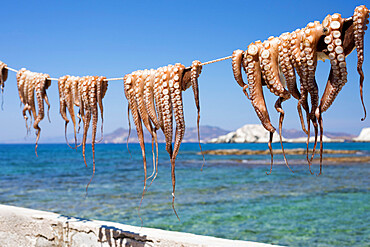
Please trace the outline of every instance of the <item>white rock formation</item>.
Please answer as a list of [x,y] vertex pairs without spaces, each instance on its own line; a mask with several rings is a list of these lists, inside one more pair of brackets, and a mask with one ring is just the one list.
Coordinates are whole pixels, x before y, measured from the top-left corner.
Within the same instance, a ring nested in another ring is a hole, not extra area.
[[[261,125],[255,124],[247,124],[233,132],[231,132],[225,135],[219,136],[218,138],[214,138],[209,141],[211,143],[266,143],[269,141],[269,137],[270,133]],[[273,142],[279,142],[279,135],[275,132],[273,136]],[[285,141],[285,138],[283,138],[283,141]]]
[[370,127],[366,128],[363,128],[361,131],[359,136],[353,139],[353,141],[358,142],[370,142]]
[[[240,128],[235,131],[229,133],[225,135],[219,136],[218,138],[214,138],[209,141],[211,143],[267,143],[269,140],[269,133],[262,125],[254,124],[247,124]],[[291,142],[295,143],[306,142],[307,138],[305,137],[290,139],[282,137],[283,142]],[[344,142],[344,139],[333,139],[323,136],[323,142]],[[273,136],[273,142],[280,142],[279,136],[276,131]],[[311,132],[310,142],[314,142],[314,138]],[[370,130],[369,132],[369,139],[370,137]],[[319,135],[318,140],[319,142]]]

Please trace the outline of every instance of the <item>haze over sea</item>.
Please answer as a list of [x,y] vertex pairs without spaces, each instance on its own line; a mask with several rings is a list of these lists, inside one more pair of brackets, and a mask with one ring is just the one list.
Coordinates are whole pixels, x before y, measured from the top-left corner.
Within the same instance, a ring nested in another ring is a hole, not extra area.
[[[322,176],[310,175],[304,156],[287,156],[295,173],[291,173],[283,163],[281,156],[275,155],[276,164],[268,177],[264,172],[269,171],[269,156],[263,155],[235,156],[206,156],[206,164],[201,172],[202,156],[198,154],[199,150],[198,144],[183,143],[176,164],[176,209],[182,221],[178,221],[171,207],[172,191],[169,160],[163,144],[159,147],[159,171],[158,176],[146,193],[140,212],[144,226],[226,238],[296,246],[366,246],[370,241],[369,213],[370,189],[370,175],[369,164],[346,164],[324,165]],[[143,187],[143,169],[141,153],[138,144],[129,144],[132,158],[123,144],[104,144],[96,146],[96,172],[85,199],[85,188],[92,174],[91,149],[87,149],[88,168],[84,166],[81,150],[73,151],[64,144],[40,144],[37,158],[34,153],[34,145],[16,144],[14,145],[0,145],[0,203],[54,212],[69,216],[118,222],[125,224],[140,226],[141,222],[137,211]],[[370,155],[370,145],[366,143],[326,143],[324,149],[359,150],[357,156]],[[203,144],[205,150],[234,148],[260,150],[267,148],[267,144]],[[286,143],[285,148],[304,148],[304,144],[294,144]],[[148,166],[151,170],[151,147],[147,145]],[[313,165],[313,170],[318,173],[319,165]],[[274,148],[278,149],[280,144],[274,144]]]

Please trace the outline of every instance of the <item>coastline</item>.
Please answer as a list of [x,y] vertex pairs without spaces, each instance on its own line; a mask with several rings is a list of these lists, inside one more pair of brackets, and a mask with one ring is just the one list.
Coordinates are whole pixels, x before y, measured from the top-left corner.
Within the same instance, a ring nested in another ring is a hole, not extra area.
[[[362,155],[360,156],[355,154],[363,154],[363,152],[359,150],[340,150],[324,149],[323,152],[324,155],[328,154],[335,155],[346,155],[342,156],[323,157],[323,163],[327,165],[345,164],[366,163],[370,163],[370,156],[366,155]],[[233,155],[239,156],[240,155],[268,155],[270,154],[269,150],[260,150],[238,149],[218,149],[214,150],[209,150],[203,151],[203,154],[208,155],[222,156]],[[306,150],[302,148],[296,148],[294,149],[285,149],[285,155],[306,155]],[[313,159],[312,163],[316,164],[320,163],[319,154],[316,150],[316,157]],[[274,149],[273,152],[274,155],[279,155],[283,154],[282,149]],[[312,153],[312,149],[309,152],[310,156]],[[199,151],[197,154],[201,154]]]
[[163,247],[176,246],[210,246],[261,247],[278,246],[273,245],[248,241],[232,240],[186,233],[162,230],[158,229],[126,225],[118,223],[77,218],[71,217],[49,212],[0,204],[0,246],[4,247],[11,246],[101,246],[159,246]]

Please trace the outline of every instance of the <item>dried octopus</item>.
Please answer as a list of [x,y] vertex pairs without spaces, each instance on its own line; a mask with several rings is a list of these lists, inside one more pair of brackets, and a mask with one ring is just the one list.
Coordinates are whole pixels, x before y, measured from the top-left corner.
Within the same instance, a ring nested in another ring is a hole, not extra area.
[[360,96],[364,112],[364,116],[361,120],[363,121],[366,117],[366,109],[363,100],[363,87],[364,75],[362,70],[362,66],[364,57],[364,34],[367,29],[367,24],[369,24],[369,10],[363,5],[355,8],[354,14],[351,18],[344,19],[338,14],[329,15],[324,19],[323,24],[325,31],[325,36],[324,40],[326,47],[324,46],[323,52],[330,60],[331,64],[331,68],[326,87],[321,99],[320,104],[316,109],[315,113],[317,118],[319,119],[320,129],[320,169],[319,176],[322,172],[322,140],[323,132],[322,113],[326,111],[332,104],[342,88],[347,83],[347,72],[345,59],[356,47],[358,60],[357,69],[360,76]]
[[[273,160],[272,146],[271,146],[273,134],[276,130],[271,124],[268,113],[262,90],[263,81],[270,91],[279,97],[275,104],[275,108],[280,114],[279,132],[281,145],[283,147],[281,134],[282,130],[282,124],[284,117],[284,112],[281,106],[282,102],[290,98],[289,92],[284,88],[283,83],[280,77],[279,69],[277,65],[279,53],[277,49],[279,42],[279,38],[270,37],[266,42],[257,41],[249,45],[246,56],[244,56],[244,52],[240,50],[234,51],[232,59],[233,70],[234,76],[239,85],[241,86],[248,99],[250,99],[255,110],[263,125],[270,133],[270,137],[268,145],[270,150],[271,159],[271,163],[270,174],[272,170]],[[241,68],[242,64],[245,71],[248,77],[248,84],[244,83],[241,73]],[[285,156],[284,152],[284,158],[289,169],[290,169]],[[245,90],[249,89],[249,93],[250,94]]]
[[[105,77],[91,76],[80,77],[68,76],[59,77],[58,83],[60,103],[60,113],[65,122],[65,137],[68,145],[72,148],[78,148],[77,141],[76,120],[74,106],[78,107],[79,109],[77,116],[79,119],[79,124],[82,119],[83,124],[82,151],[85,165],[87,166],[85,150],[87,139],[87,134],[90,126],[90,122],[92,122],[92,138],[91,140],[93,156],[93,174],[86,188],[87,189],[92,180],[95,173],[95,150],[96,136],[98,121],[98,111],[100,110],[102,124],[101,125],[101,140],[103,137],[103,105],[102,101],[106,93],[108,85]],[[69,122],[67,115],[67,109],[73,123],[75,146],[71,147],[68,142],[67,135],[67,126]]]
[[[158,171],[158,151],[157,130],[162,130],[165,136],[166,148],[171,160],[172,194],[172,206],[177,218],[178,216],[174,206],[176,181],[175,176],[175,163],[185,131],[185,123],[183,109],[182,92],[191,86],[193,87],[196,105],[198,112],[197,126],[199,136],[199,113],[200,109],[199,102],[199,92],[197,80],[201,72],[201,63],[198,61],[194,61],[190,70],[179,64],[165,66],[157,69],[145,70],[139,70],[124,76],[124,89],[125,95],[128,101],[128,108],[133,118],[142,151],[144,170],[144,186],[140,206],[143,199],[147,185],[147,163],[145,151],[143,128],[142,123],[152,136],[152,146],[155,141],[157,153],[157,159],[154,158],[154,153],[152,148],[153,158],[153,174],[149,178],[153,176],[152,183],[155,178]],[[174,144],[172,146],[173,134],[173,115],[175,118],[176,128]]]
[[[249,45],[247,51],[238,50],[233,52],[232,65],[235,79],[251,102],[262,124],[270,134],[269,146],[271,154],[271,168],[273,163],[271,144],[272,134],[275,130],[270,121],[263,93],[262,86],[266,85],[270,91],[279,97],[275,105],[276,110],[280,112],[279,129],[281,138],[282,123],[284,116],[284,112],[281,107],[281,103],[292,96],[298,100],[298,111],[303,131],[308,135],[307,142],[307,159],[311,173],[311,163],[314,156],[317,142],[318,124],[320,128],[320,175],[322,171],[322,155],[323,145],[322,138],[323,134],[322,115],[331,105],[341,89],[347,81],[347,72],[345,59],[356,47],[358,59],[357,69],[360,76],[360,94],[365,116],[362,120],[366,117],[366,109],[364,105],[362,92],[364,76],[362,72],[364,32],[368,23],[369,10],[363,5],[356,8],[353,17],[344,19],[338,14],[328,15],[321,24],[317,21],[309,23],[305,28],[297,30],[291,33],[284,33],[278,38],[270,37],[266,42],[257,41]],[[325,90],[320,101],[315,76],[317,61],[329,59],[331,64],[331,69]],[[315,141],[312,156],[308,158],[308,147],[311,121],[315,129]],[[248,84],[244,83],[241,72],[243,66],[248,79]],[[299,76],[300,80],[300,92],[296,83],[295,70]],[[304,122],[301,107],[306,111],[307,130]],[[308,93],[310,97],[310,110],[308,104]],[[286,82],[287,90],[283,87]]]
[[[19,95],[21,102],[24,106],[23,111],[23,116],[25,120],[27,132],[29,132],[30,128],[28,125],[28,120],[27,111],[29,114],[30,120],[34,119],[33,127],[36,131],[36,139],[35,152],[37,157],[38,141],[40,137],[41,129],[39,126],[40,121],[44,118],[44,100],[48,107],[48,117],[49,113],[50,106],[46,91],[51,84],[51,81],[47,78],[51,77],[48,74],[36,73],[23,68],[17,72],[17,84]],[[36,110],[35,101],[35,92],[37,102],[38,110]]]
[[[8,75],[8,71],[7,66],[6,64],[0,61],[0,89],[3,96],[4,88],[4,83],[7,79]],[[3,105],[3,97],[2,99],[2,107]]]

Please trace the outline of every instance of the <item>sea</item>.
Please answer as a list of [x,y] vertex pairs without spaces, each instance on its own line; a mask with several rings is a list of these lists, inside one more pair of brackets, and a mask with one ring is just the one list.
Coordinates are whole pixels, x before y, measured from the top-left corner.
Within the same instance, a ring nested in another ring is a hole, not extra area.
[[[105,144],[96,145],[96,170],[95,175],[86,193],[86,187],[92,175],[92,157],[91,146],[87,145],[86,157],[88,167],[84,165],[81,148],[74,150],[63,144],[39,144],[37,158],[34,151],[34,145],[26,144],[0,144],[0,203],[10,205],[54,212],[59,214],[81,218],[117,222],[125,224],[205,235],[237,240],[243,240],[290,246],[370,246],[370,170],[369,163],[338,163],[324,165],[322,174],[318,177],[319,165],[315,164],[311,167],[315,174],[311,175],[304,155],[287,155],[288,161],[294,173],[287,168],[281,155],[274,155],[274,166],[270,175],[265,175],[270,169],[270,155],[205,155],[205,164],[197,143],[183,143],[176,161],[176,194],[175,207],[180,219],[177,218],[172,209],[172,189],[169,157],[163,144],[159,144],[159,156],[158,175],[146,192],[139,211],[143,187],[144,176],[141,152],[138,144]],[[370,147],[369,143],[324,143],[324,149],[345,150],[358,150],[349,156],[370,156]],[[267,144],[202,144],[203,150],[229,149],[267,150]],[[147,144],[148,177],[153,170],[151,145]],[[285,149],[305,148],[305,144],[285,143]],[[324,157],[337,157],[346,155],[325,154]],[[277,143],[272,146],[278,150],[281,145]]]

